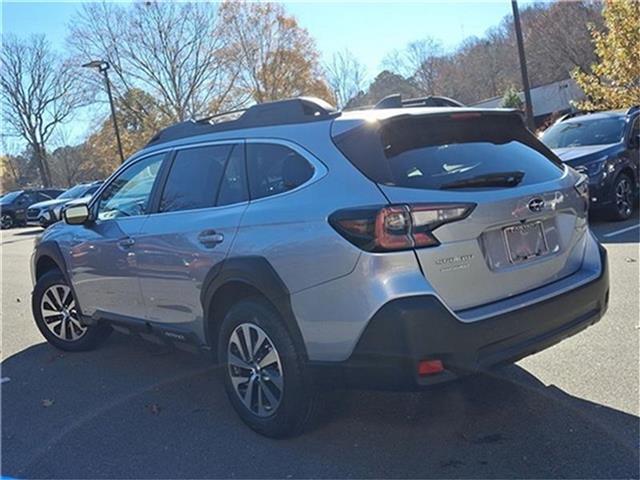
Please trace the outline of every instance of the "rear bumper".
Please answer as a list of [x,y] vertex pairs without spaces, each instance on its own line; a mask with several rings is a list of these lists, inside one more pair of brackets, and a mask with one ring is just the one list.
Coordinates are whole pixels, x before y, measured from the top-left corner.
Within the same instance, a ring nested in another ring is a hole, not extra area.
[[[513,362],[549,347],[577,333],[598,321],[608,308],[609,284],[607,254],[605,248],[599,247],[602,266],[600,277],[572,290],[532,305],[513,311],[470,323],[461,322],[433,295],[399,298],[386,304],[372,317],[349,360],[337,363],[313,363],[321,380],[328,378],[358,387],[394,389],[413,389],[455,379],[466,374],[484,370],[496,365]],[[421,377],[416,373],[419,360],[440,359],[446,369],[438,374]]]

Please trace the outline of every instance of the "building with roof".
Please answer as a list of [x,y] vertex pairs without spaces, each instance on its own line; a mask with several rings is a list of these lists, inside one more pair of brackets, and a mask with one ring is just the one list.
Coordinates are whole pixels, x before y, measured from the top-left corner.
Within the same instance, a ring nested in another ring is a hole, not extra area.
[[[569,113],[577,110],[571,102],[578,102],[585,99],[585,94],[573,79],[564,80],[536,87],[531,89],[531,95],[534,118],[536,126],[540,126],[550,117],[555,114],[558,115]],[[484,108],[496,108],[501,107],[502,97],[500,96],[481,101],[472,105],[473,107]],[[524,104],[524,92],[517,93]]]

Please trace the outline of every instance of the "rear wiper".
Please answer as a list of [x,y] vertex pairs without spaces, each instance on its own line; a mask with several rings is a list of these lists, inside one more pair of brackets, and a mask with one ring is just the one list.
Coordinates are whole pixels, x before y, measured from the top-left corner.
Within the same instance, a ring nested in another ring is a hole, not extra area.
[[521,182],[525,174],[523,171],[514,171],[510,172],[503,172],[480,175],[440,185],[440,189],[453,189],[472,188],[495,187],[515,187]]

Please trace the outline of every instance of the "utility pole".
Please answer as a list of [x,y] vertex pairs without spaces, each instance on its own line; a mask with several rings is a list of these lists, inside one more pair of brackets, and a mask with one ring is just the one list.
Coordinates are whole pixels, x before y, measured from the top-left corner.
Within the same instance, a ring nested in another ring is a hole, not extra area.
[[113,124],[116,137],[118,150],[121,161],[121,163],[124,163],[124,156],[121,141],[119,130],[117,122],[116,113],[112,95],[110,83],[107,72],[110,67],[109,62],[102,60],[95,60],[81,66],[89,68],[96,68],[99,72],[103,73],[107,92],[109,100]]
[[528,128],[533,131],[535,127],[532,104],[526,61],[519,12],[517,0],[511,0],[512,6],[517,44],[521,71],[523,90],[524,90],[526,114],[526,120]]

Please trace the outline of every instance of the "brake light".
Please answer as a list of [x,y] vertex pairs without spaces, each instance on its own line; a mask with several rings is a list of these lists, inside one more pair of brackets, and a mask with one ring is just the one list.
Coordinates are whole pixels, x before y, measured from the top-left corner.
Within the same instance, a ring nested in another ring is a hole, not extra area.
[[473,119],[481,117],[481,114],[477,112],[466,112],[462,113],[454,113],[448,116],[452,120],[464,120]]
[[435,246],[441,244],[432,232],[444,224],[464,219],[471,213],[476,204],[460,203],[453,204],[444,203],[440,204],[410,204],[366,207],[342,210],[333,213],[329,218],[330,224],[346,239],[363,250],[375,252],[394,251]]
[[424,376],[433,375],[444,371],[444,367],[442,361],[437,359],[435,360],[423,360],[418,363],[418,376]]
[[574,186],[575,189],[584,202],[585,211],[589,209],[589,188],[588,175],[581,174]]

